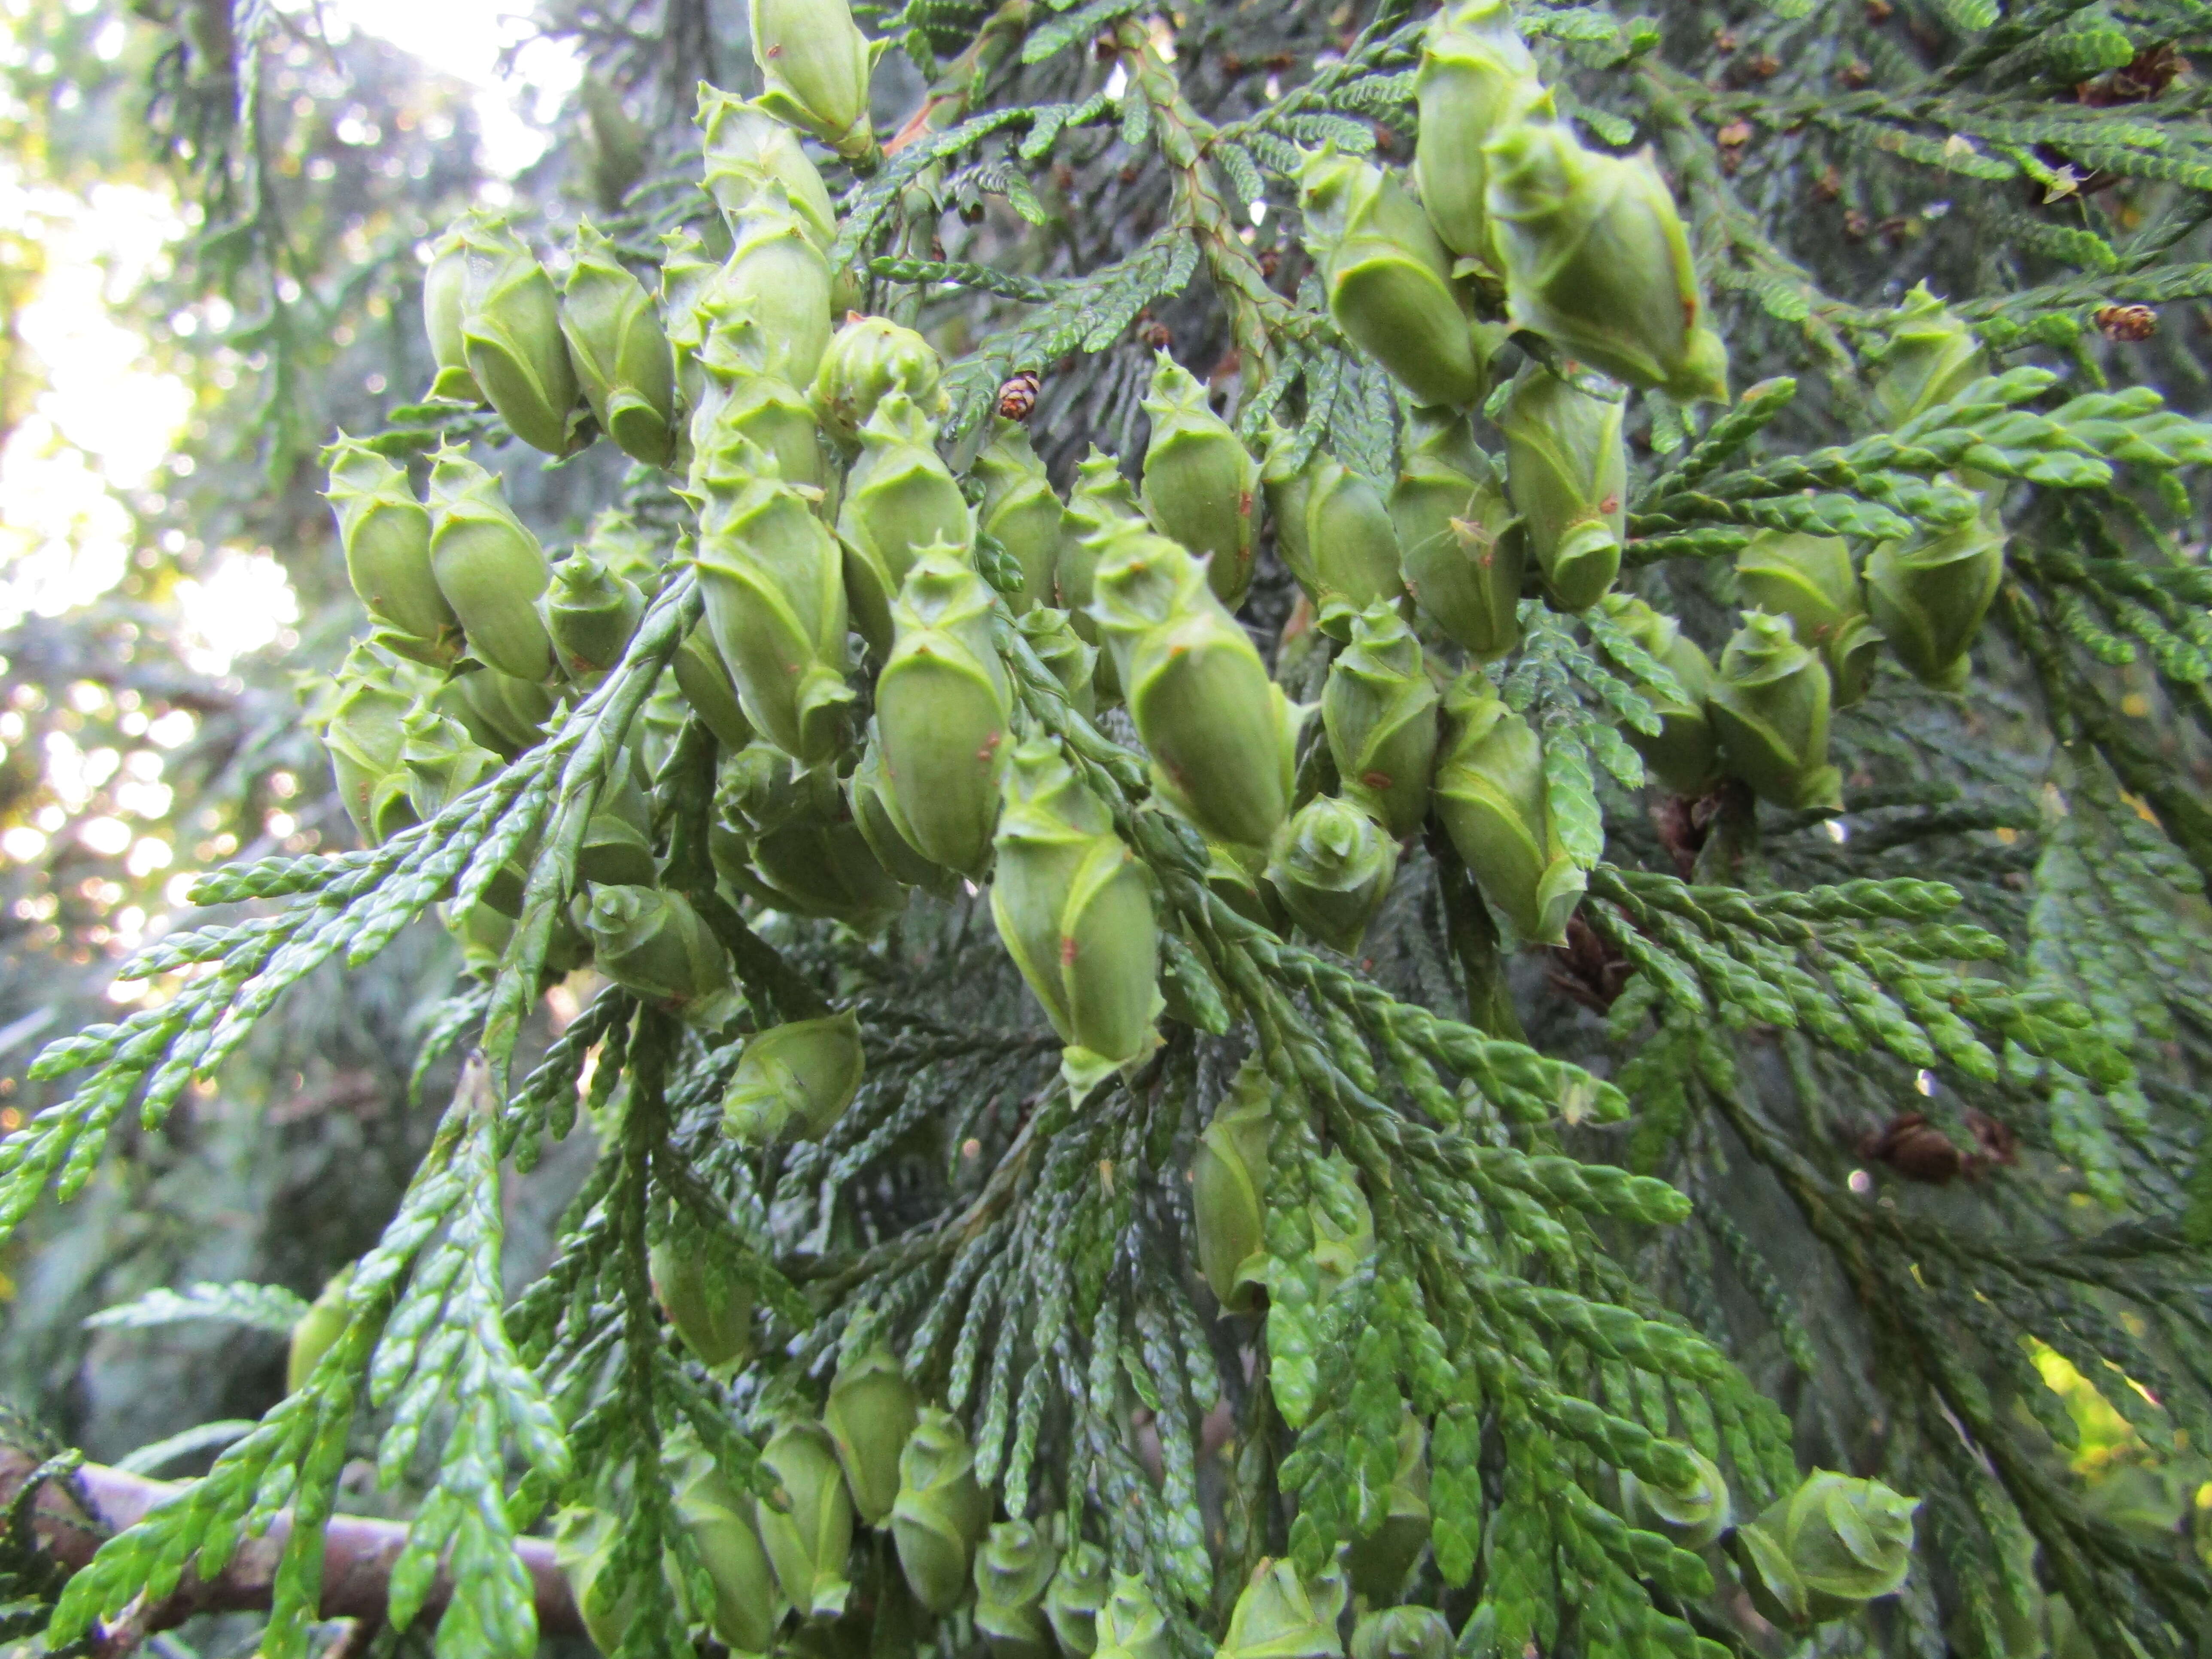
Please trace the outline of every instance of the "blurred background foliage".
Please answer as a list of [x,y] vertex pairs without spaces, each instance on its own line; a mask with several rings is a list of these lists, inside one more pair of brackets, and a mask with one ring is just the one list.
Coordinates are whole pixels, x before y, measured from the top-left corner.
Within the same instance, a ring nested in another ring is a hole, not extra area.
[[[319,29],[310,8],[241,7],[262,112],[255,155],[229,154],[240,93],[229,46],[215,53],[202,0],[180,18],[158,0],[136,9],[22,0],[6,7],[0,90],[0,657],[5,659],[0,786],[0,1126],[14,1128],[27,1108],[20,1073],[43,1040],[106,1014],[116,962],[179,918],[190,873],[228,860],[350,842],[322,753],[300,715],[358,620],[319,488],[318,452],[333,427],[373,428],[425,377],[418,291],[424,239],[461,206],[510,187],[483,164],[474,88],[365,33]],[[75,1204],[34,1219],[0,1260],[0,1390],[93,1457],[110,1460],[204,1422],[254,1417],[283,1392],[283,1339],[218,1324],[88,1332],[86,1316],[155,1286],[254,1279],[313,1295],[330,1271],[374,1241],[420,1154],[429,1121],[408,1108],[407,1085],[425,1012],[447,989],[454,962],[445,935],[424,926],[366,970],[317,982],[159,1135],[133,1139]],[[518,1272],[546,1231],[526,1194],[515,1218]],[[569,1166],[557,1161],[538,1177],[556,1211]]]

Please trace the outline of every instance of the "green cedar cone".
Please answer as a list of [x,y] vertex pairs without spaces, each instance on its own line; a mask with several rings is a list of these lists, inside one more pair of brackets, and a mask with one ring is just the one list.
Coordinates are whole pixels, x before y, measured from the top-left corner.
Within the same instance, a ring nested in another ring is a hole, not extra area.
[[665,465],[674,456],[674,366],[670,345],[653,301],[640,280],[619,262],[612,242],[585,221],[576,230],[572,265],[562,289],[558,317],[575,378],[602,430],[633,459],[652,465]]
[[1465,416],[1454,415],[1440,419],[1423,411],[1409,422],[1401,471],[1388,502],[1397,536],[1405,582],[1422,612],[1455,641],[1485,660],[1511,652],[1522,637],[1518,614],[1527,542],[1488,458],[1475,442]]
[[575,448],[579,384],[562,331],[559,300],[551,278],[534,256],[503,223],[483,215],[472,215],[462,226],[465,258],[460,325],[465,361],[475,382],[519,439],[556,457]]
[[1772,614],[1789,616],[1797,641],[1820,653],[1830,672],[1834,705],[1839,708],[1857,701],[1865,693],[1884,636],[1871,621],[1844,539],[1771,530],[1759,532],[1736,557],[1738,590],[1743,602]]
[[938,353],[921,335],[885,317],[848,313],[823,356],[811,387],[812,402],[826,428],[849,450],[885,395],[897,392],[933,422],[945,414],[948,401],[941,387],[943,364]]
[[1516,29],[1508,0],[1456,0],[1431,19],[1414,82],[1419,127],[1412,177],[1428,218],[1445,246],[1455,255],[1494,266],[1486,201],[1484,147],[1494,135],[1516,121],[1544,93],[1535,64]]
[[1389,894],[1398,863],[1398,845],[1364,809],[1334,797],[1320,795],[1293,815],[1266,874],[1285,910],[1308,933],[1334,950],[1355,954],[1369,925]]
[[830,1389],[823,1418],[862,1523],[879,1527],[890,1514],[900,1487],[900,1456],[918,1421],[918,1400],[893,1354],[879,1341],[842,1359]]
[[1934,689],[1955,693],[1964,691],[1971,675],[1970,649],[2004,576],[2007,538],[2001,523],[1987,507],[1966,523],[1933,532],[1924,531],[1907,541],[1879,543],[1868,556],[1865,573],[1868,602],[1875,623],[1899,660],[1916,678]]
[[1207,583],[1225,607],[1234,610],[1250,586],[1255,547],[1259,478],[1257,464],[1231,427],[1212,410],[1205,386],[1161,351],[1143,406],[1152,421],[1143,466],[1141,501],[1154,527],[1206,562]]
[[1485,147],[1486,205],[1492,241],[1504,275],[1511,323],[1549,338],[1565,356],[1641,388],[1662,390],[1678,402],[1728,401],[1726,345],[1704,322],[1702,295],[1680,214],[1649,150],[1625,158],[1586,149],[1566,123],[1552,118],[1548,99],[1494,136]]
[[1478,402],[1484,394],[1487,352],[1474,330],[1464,297],[1451,279],[1451,258],[1419,204],[1397,179],[1370,163],[1337,154],[1333,144],[1307,156],[1297,175],[1311,251],[1322,269],[1331,314],[1341,329],[1406,387],[1418,404],[1464,407]]
[[1264,1237],[1273,1100],[1277,1087],[1255,1054],[1243,1061],[1200,1138],[1190,1174],[1200,1267],[1219,1304],[1229,1312],[1250,1312],[1258,1306],[1267,1260]]
[[550,581],[550,566],[538,540],[507,506],[497,478],[451,447],[437,451],[429,479],[432,565],[440,590],[462,624],[469,653],[491,669],[526,680],[544,680],[555,671],[553,647],[538,606]]
[[966,559],[975,548],[975,517],[935,446],[936,427],[904,393],[894,392],[883,397],[860,434],[861,453],[848,474],[836,528],[843,548],[843,566],[854,626],[880,657],[892,649],[892,608],[921,549],[944,544]]
[[932,1612],[942,1615],[956,1608],[969,1593],[972,1556],[989,1516],[990,1502],[973,1475],[974,1452],[957,1421],[944,1411],[925,1406],[900,1455],[900,1487],[891,1512],[890,1527],[904,1577],[916,1598]]
[[1320,702],[1324,728],[1346,799],[1371,813],[1392,836],[1401,839],[1418,831],[1426,817],[1438,732],[1438,692],[1424,665],[1420,644],[1394,606],[1378,604],[1365,609],[1352,623],[1350,646],[1332,663]]
[[1162,1004],[1158,987],[1158,934],[1151,889],[1142,867],[1115,834],[1109,811],[1076,777],[1054,743],[1034,739],[1015,748],[1006,775],[990,903],[1000,939],[1064,1042],[1063,1068],[1081,1089],[1149,1054],[1158,1043],[1153,1024]]
[[972,472],[982,483],[983,493],[978,511],[981,529],[1010,554],[1023,574],[1020,591],[1008,600],[1017,617],[1055,602],[1055,580],[1065,538],[1065,511],[1021,422],[997,419],[993,440],[976,458]]
[[1439,757],[1435,784],[1436,809],[1455,847],[1490,902],[1507,916],[1523,943],[1564,944],[1567,922],[1580,901],[1587,879],[1562,846],[1549,812],[1540,742],[1524,718],[1509,710],[1479,671],[1465,676],[1446,692],[1444,704],[1449,734]]
[[433,654],[448,661],[459,647],[459,622],[436,585],[430,553],[431,517],[409,486],[405,470],[342,433],[325,453],[330,480],[325,494],[335,514],[350,584],[371,614],[434,648]]
[[1620,568],[1626,526],[1626,457],[1622,432],[1624,404],[1590,394],[1539,368],[1516,383],[1500,422],[1507,441],[1509,492],[1547,587],[1561,609],[1578,612],[1595,604],[1609,590]]
[[1827,671],[1815,654],[1796,641],[1790,619],[1752,611],[1724,650],[1708,705],[1727,768],[1765,800],[1787,808],[1841,810],[1841,775],[1828,761],[1830,687]]
[[856,1096],[865,1074],[865,1059],[856,1014],[849,1010],[832,1017],[782,1023],[759,1032],[747,1042],[721,1103],[724,1132],[744,1145],[766,1145],[787,1137],[818,1141],[827,1134]]
[[1269,846],[1290,805],[1296,728],[1305,710],[1293,711],[1273,681],[1249,637],[1212,592],[1200,563],[1176,543],[1138,529],[1117,526],[1102,547],[1091,610],[1111,654],[1136,727],[1151,755],[1156,788],[1174,807],[1209,837],[1256,848]]
[[844,1576],[854,1525],[851,1502],[829,1432],[817,1421],[793,1421],[782,1425],[762,1449],[760,1462],[774,1475],[787,1507],[780,1510],[765,1498],[756,1499],[755,1521],[782,1594],[805,1617],[833,1617],[842,1613],[853,1587]]

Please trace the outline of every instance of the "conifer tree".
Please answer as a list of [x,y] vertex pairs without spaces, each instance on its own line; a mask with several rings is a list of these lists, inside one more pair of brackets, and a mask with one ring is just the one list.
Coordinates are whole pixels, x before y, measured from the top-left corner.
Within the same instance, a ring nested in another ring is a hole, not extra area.
[[[2122,1503],[2069,1466],[2086,1397],[2126,1421],[2144,1473],[2184,1480],[2212,1428],[2210,913],[2212,587],[2200,523],[2212,139],[2185,58],[2208,20],[2179,0],[1619,8],[1485,0],[1373,6],[756,0],[741,33],[709,9],[552,4],[592,67],[572,175],[439,236],[421,282],[420,398],[330,446],[326,488],[362,620],[315,714],[359,848],[225,867],[130,970],[168,994],[45,1049],[46,1105],[0,1145],[0,1227],[82,1188],[127,1114],[151,1127],[311,970],[441,923],[459,971],[416,1066],[471,1058],[384,1237],[298,1320],[289,1394],[179,1496],[108,1540],[66,1583],[18,1574],[56,1647],[158,1605],[289,1513],[262,1655],[307,1653],[342,1467],[365,1444],[386,1484],[420,1481],[387,1606],[447,1655],[528,1655],[549,1604],[523,1543],[553,1538],[572,1611],[611,1659],[695,1650],[1271,1656],[2187,1655],[2212,1642],[2212,1580],[2184,1504]],[[502,1188],[559,1139],[600,1148],[547,1272],[512,1296],[501,1279]],[[541,454],[596,489],[588,523],[517,511]],[[253,96],[191,152],[204,181],[251,173]],[[258,9],[215,40],[197,3],[175,25],[251,87]],[[586,972],[594,994],[549,1038],[541,1000]]]

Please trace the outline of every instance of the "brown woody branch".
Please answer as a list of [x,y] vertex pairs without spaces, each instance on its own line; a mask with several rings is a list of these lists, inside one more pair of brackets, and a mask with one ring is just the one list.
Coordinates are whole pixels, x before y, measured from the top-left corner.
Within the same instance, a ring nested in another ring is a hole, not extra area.
[[[84,1568],[103,1541],[180,1493],[185,1487],[96,1465],[85,1465],[70,1480],[46,1482],[34,1500],[33,1527],[43,1551],[68,1573]],[[326,1619],[354,1618],[373,1625],[384,1618],[391,1573],[406,1542],[405,1522],[338,1516],[326,1528],[320,1615]],[[210,1581],[189,1574],[165,1601],[132,1612],[128,1621],[143,1633],[172,1628],[197,1613],[264,1610],[270,1607],[273,1581],[291,1526],[287,1510],[260,1537],[244,1540],[222,1572]],[[517,1553],[532,1583],[538,1624],[544,1634],[581,1634],[583,1624],[549,1540],[526,1538],[517,1542]],[[20,1449],[0,1444],[0,1510],[12,1504],[39,1464],[37,1459]],[[452,1582],[441,1572],[424,1603],[422,1617],[435,1620],[451,1595]]]

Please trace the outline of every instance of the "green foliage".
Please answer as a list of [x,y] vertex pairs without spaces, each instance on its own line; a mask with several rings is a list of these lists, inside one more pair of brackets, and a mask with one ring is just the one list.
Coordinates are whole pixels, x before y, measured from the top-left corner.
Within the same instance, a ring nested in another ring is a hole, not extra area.
[[[1547,94],[1514,142],[1511,256],[1454,264],[1387,165],[1415,143],[1429,18],[922,2],[864,20],[927,77],[917,100],[857,45],[842,0],[787,0],[743,82],[702,7],[639,32],[560,7],[601,82],[572,176],[525,179],[497,282],[468,278],[459,306],[471,341],[569,239],[580,181],[596,194],[594,270],[658,293],[680,388],[719,396],[775,371],[830,325],[813,286],[921,332],[909,441],[960,529],[915,568],[958,587],[959,615],[931,629],[908,583],[896,677],[844,632],[847,586],[905,498],[847,471],[844,424],[769,451],[702,416],[583,449],[556,474],[508,441],[592,443],[593,414],[410,392],[426,350],[360,431],[399,490],[441,445],[501,474],[497,485],[544,543],[574,541],[587,509],[613,508],[593,555],[634,587],[620,661],[513,684],[393,623],[339,673],[436,709],[503,757],[495,771],[376,845],[317,841],[199,872],[196,917],[160,933],[122,971],[128,1012],[73,1020],[23,1074],[24,1121],[0,1144],[0,1237],[93,1188],[115,1142],[188,1121],[196,1091],[341,965],[359,975],[435,915],[467,954],[451,994],[415,1022],[409,1090],[468,1050],[452,1103],[344,1294],[343,1328],[296,1391],[145,1456],[224,1445],[212,1468],[62,1586],[15,1558],[7,1583],[51,1643],[167,1595],[289,1511],[260,1652],[304,1656],[342,1469],[370,1460],[406,1520],[392,1622],[416,1623],[441,1564],[459,1587],[431,1639],[447,1656],[533,1650],[541,1610],[514,1546],[556,1508],[612,1514],[587,1609],[623,1656],[679,1650],[715,1613],[676,1477],[702,1455],[749,1506],[783,1575],[822,1492],[788,1490],[839,1367],[891,1357],[930,1425],[901,1502],[954,1555],[1000,1513],[1102,1552],[1134,1647],[1340,1638],[1342,1561],[1364,1601],[1436,1607],[1468,1656],[1767,1651],[1745,1609],[1828,1626],[1838,1650],[2036,1652],[2075,1627],[2098,1651],[2194,1652],[2212,1618],[2212,1575],[2179,1538],[2105,1519],[2066,1455],[2061,1361],[2132,1437],[2130,1455],[2170,1457],[2212,1434],[2212,599],[2197,511],[2212,440],[2180,301],[2212,290],[2212,142],[2175,57],[2205,31],[2188,8],[2053,1],[1662,17],[1528,3],[1511,15]],[[1516,641],[1480,661],[1415,617],[1444,807],[1407,837],[1358,930],[1306,944],[1277,884],[1307,878],[1273,826],[1353,815],[1390,783],[1300,711],[1340,649],[1263,534],[1250,595],[1165,540],[1205,512],[1243,561],[1260,520],[1257,455],[1380,501],[1413,441],[1413,398],[1442,395],[1531,553]],[[264,459],[302,461],[331,412],[287,216],[339,210],[260,163],[295,106],[260,94],[291,26],[263,8],[144,24],[157,132],[207,220],[194,282],[266,301]],[[1734,562],[1762,531],[1843,538],[1863,568],[1969,529],[2002,549],[1995,598],[1941,618],[1969,642],[1961,689],[1899,640],[1863,700],[1833,708],[1819,642],[1763,616],[1724,653],[1741,599]],[[1141,528],[1068,514],[1055,592],[974,532],[994,414],[1029,421],[1050,478],[1094,443],[1131,476],[1163,419]],[[1198,1138],[1242,1066],[1265,1104],[1265,1211],[1250,1312],[1224,1311],[1196,1258]],[[711,197],[672,104],[703,64],[826,139],[814,162],[837,203],[819,252],[788,189],[725,156]],[[778,1640],[793,1650],[867,1627],[873,1652],[931,1641],[918,1601],[951,1603],[885,1534],[808,1563],[817,1601]],[[780,1024],[857,1029],[865,1069],[801,1134],[725,1133],[741,1056]],[[198,1284],[110,1308],[104,1331],[214,1320],[289,1331],[306,1305],[274,1285]],[[517,1183],[563,1145],[597,1146],[543,1271],[510,1275],[504,1231]],[[1741,1525],[1699,1553],[1641,1525],[1637,1492],[1722,1480]],[[1694,799],[1649,779],[1638,740],[1703,715],[1721,746]],[[702,1263],[696,1291],[752,1338],[701,1364],[654,1261]],[[1064,682],[1015,612],[1058,598],[1106,655]],[[973,764],[957,857],[899,797]],[[1717,694],[1632,623],[1648,605],[1721,664]],[[390,309],[399,236],[345,277]],[[754,287],[692,292],[733,243]],[[1376,1554],[1410,1548],[1403,1584],[1376,1583]]]

